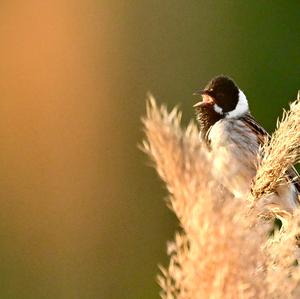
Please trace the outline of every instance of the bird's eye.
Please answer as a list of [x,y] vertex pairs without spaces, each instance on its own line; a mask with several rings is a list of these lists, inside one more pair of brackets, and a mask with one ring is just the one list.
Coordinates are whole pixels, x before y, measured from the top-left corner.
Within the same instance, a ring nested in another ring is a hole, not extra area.
[[218,98],[223,98],[224,97],[224,93],[217,93],[216,96]]

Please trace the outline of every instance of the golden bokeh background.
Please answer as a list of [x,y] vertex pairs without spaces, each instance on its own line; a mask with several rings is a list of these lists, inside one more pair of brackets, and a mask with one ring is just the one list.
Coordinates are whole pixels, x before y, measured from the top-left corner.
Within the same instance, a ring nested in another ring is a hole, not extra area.
[[143,136],[140,118],[144,113],[146,93],[151,90],[159,101],[171,106],[180,103],[186,123],[193,115],[193,90],[204,84],[214,75],[224,73],[233,76],[248,96],[253,113],[270,131],[274,128],[276,118],[300,88],[300,3],[296,1],[287,2],[197,1],[123,1],[93,0],[29,1],[10,0],[0,2],[0,137],[1,181],[0,232],[0,254],[0,298],[113,298],[158,298],[159,289],[155,281],[158,263],[166,264],[165,242],[172,238],[176,227],[175,219],[165,207],[164,198],[166,193],[154,171],[147,166],[147,158],[136,148]]

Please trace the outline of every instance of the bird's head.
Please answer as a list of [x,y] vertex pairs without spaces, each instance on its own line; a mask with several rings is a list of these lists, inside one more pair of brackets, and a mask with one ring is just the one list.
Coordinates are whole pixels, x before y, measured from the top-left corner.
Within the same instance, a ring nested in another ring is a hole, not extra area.
[[194,105],[195,109],[199,113],[204,110],[212,110],[218,114],[219,114],[221,118],[233,118],[241,116],[249,111],[248,102],[246,97],[244,93],[242,92],[231,78],[224,76],[217,76],[208,83],[204,89],[198,90],[193,95],[202,95],[202,100]]

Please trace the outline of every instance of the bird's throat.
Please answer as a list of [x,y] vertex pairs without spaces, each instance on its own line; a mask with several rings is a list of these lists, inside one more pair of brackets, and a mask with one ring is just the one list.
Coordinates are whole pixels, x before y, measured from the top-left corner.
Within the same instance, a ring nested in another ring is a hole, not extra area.
[[196,113],[197,119],[199,123],[199,127],[201,135],[202,138],[208,142],[207,135],[208,132],[211,127],[218,121],[224,117],[224,116],[218,113],[213,109],[213,105],[203,105],[196,107]]

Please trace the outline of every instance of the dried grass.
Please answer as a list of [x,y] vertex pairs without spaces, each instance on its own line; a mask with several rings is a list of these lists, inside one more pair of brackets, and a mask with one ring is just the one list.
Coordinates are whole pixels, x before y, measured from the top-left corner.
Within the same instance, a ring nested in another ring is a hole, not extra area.
[[[169,113],[164,106],[158,107],[151,96],[147,108],[147,116],[143,119],[146,137],[142,148],[151,157],[160,176],[165,182],[170,195],[168,203],[178,218],[182,227],[182,232],[176,234],[174,241],[167,244],[170,261],[168,268],[162,268],[158,280],[162,289],[161,298],[168,299],[233,298],[299,298],[297,288],[300,277],[299,267],[295,265],[295,235],[299,234],[298,211],[288,219],[284,229],[276,232],[271,239],[268,234],[269,226],[258,218],[255,206],[250,208],[247,201],[236,201],[228,194],[224,194],[213,178],[211,171],[212,163],[210,153],[200,139],[196,126],[192,122],[185,130],[180,127],[181,113],[175,108]],[[270,142],[264,149],[269,158],[264,158],[258,171],[258,182],[253,184],[254,196],[259,196],[273,191],[290,165],[298,159],[295,139],[290,140],[288,136],[295,128],[300,113],[297,102],[291,106],[292,112],[286,113],[283,119],[283,125],[279,125],[278,130]],[[276,152],[278,144],[282,147],[280,152],[285,150],[289,153],[287,162],[282,155]],[[272,161],[277,168],[272,179],[270,167]],[[269,175],[263,181],[264,171]]]
[[290,111],[284,111],[282,120],[277,122],[277,129],[270,140],[266,143],[262,149],[263,154],[252,188],[252,192],[255,198],[259,198],[263,195],[272,193],[280,184],[286,184],[286,179],[284,175],[290,167],[299,162],[300,152],[300,101],[299,99],[290,104]]
[[[148,141],[144,141],[142,148],[152,159],[155,163],[155,166],[160,176],[165,182],[170,195],[169,205],[174,211],[178,218],[183,222],[187,221],[195,203],[202,198],[206,198],[197,190],[210,191],[213,187],[214,182],[210,180],[210,154],[199,141],[198,130],[192,122],[184,132],[180,127],[181,115],[176,107],[169,114],[164,106],[158,108],[152,96],[150,97],[147,107],[147,117],[143,119],[146,137]],[[194,174],[200,174],[197,179]]]

